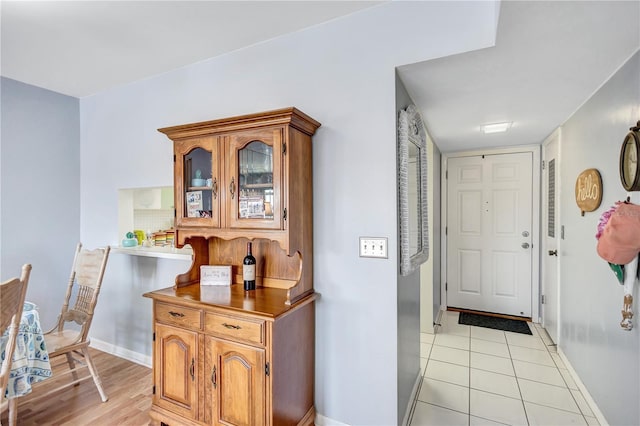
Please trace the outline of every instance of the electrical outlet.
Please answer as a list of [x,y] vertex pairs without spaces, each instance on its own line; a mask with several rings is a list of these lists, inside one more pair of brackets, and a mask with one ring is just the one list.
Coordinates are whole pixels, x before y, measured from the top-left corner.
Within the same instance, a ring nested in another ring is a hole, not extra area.
[[384,237],[360,237],[359,254],[360,257],[383,258],[388,258],[387,247],[388,239]]

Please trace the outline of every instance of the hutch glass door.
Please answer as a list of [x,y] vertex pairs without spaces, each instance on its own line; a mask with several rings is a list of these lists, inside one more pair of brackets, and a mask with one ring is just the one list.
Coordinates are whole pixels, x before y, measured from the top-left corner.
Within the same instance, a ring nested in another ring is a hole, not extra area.
[[270,132],[265,132],[264,137],[256,137],[261,135],[252,135],[247,138],[234,138],[231,145],[232,165],[234,171],[230,187],[232,203],[230,218],[232,227],[275,229],[281,229],[281,213],[280,192],[281,170],[280,166],[281,156],[280,132]]
[[219,226],[218,199],[218,181],[213,168],[213,158],[212,151],[201,147],[196,147],[184,155],[182,163],[183,165],[183,181],[184,187],[182,207],[182,225],[198,225]]

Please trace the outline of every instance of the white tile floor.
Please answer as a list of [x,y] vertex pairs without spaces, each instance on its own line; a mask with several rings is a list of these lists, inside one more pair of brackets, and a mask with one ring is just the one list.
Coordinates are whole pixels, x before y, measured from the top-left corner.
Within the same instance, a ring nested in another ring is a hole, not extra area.
[[533,336],[458,324],[458,312],[445,312],[436,335],[421,333],[421,368],[424,375],[410,421],[410,426],[433,425],[537,425],[544,426],[583,425],[599,425],[597,421],[548,337],[545,331],[536,324],[529,323]]

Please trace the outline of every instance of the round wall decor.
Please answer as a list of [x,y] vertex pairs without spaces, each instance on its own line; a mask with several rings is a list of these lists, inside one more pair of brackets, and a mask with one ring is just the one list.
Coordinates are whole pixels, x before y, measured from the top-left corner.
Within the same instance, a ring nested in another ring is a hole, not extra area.
[[597,169],[585,169],[577,178],[575,186],[575,192],[576,202],[583,216],[585,212],[590,212],[595,210],[600,206],[602,199],[602,181],[601,176]]

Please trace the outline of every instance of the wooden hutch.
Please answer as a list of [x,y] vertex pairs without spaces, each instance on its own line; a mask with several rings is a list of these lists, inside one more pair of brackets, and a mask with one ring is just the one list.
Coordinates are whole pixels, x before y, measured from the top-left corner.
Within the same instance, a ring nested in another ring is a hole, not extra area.
[[[176,247],[190,244],[194,251],[191,269],[176,277],[174,287],[145,293],[153,302],[154,327],[153,368],[154,392],[150,416],[154,422],[170,425],[308,425],[314,422],[315,296],[313,286],[312,161],[312,136],[320,124],[294,107],[268,112],[159,129],[174,142],[174,180],[176,215]],[[204,265],[231,265],[231,286],[200,285],[200,268]],[[256,290],[245,293],[242,282],[242,264],[248,240],[253,242],[253,254],[256,259]]]

